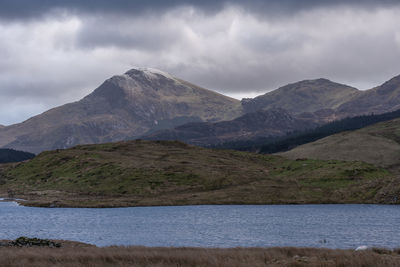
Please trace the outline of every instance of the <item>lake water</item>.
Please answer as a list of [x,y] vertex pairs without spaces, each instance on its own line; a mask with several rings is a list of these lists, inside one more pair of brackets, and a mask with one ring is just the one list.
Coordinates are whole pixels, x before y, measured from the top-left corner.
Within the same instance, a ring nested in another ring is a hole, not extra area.
[[254,205],[143,207],[106,209],[36,208],[19,206],[12,202],[0,202],[0,239],[14,239],[20,236],[74,240],[103,246],[112,245],[179,246],[224,247],[256,247],[289,246],[343,248],[355,248],[361,245],[392,248],[400,247],[400,206],[372,205]]

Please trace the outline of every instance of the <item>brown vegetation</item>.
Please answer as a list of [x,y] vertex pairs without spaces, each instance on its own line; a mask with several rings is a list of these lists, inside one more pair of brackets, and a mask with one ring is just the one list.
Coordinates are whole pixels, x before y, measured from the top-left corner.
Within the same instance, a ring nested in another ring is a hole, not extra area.
[[374,165],[392,169],[398,169],[400,165],[399,159],[400,151],[400,118],[388,121],[379,123],[354,131],[344,132],[329,136],[311,143],[306,144],[297,147],[292,150],[278,154],[291,159],[302,158],[308,158],[324,160],[328,160],[363,161]]
[[106,247],[102,248],[86,246],[73,247],[67,246],[60,248],[0,248],[0,266],[12,267],[17,266],[38,266],[42,267],[53,266],[147,266],[209,266],[228,267],[249,266],[253,267],[262,266],[375,266],[400,266],[400,256],[399,251],[392,251],[381,249],[375,249],[363,251],[322,249],[310,248],[230,248],[226,249],[200,248],[159,248],[137,247]]
[[137,141],[78,146],[71,149],[45,152],[28,162],[0,167],[0,196],[26,199],[23,205],[51,207],[104,207],[172,205],[219,204],[269,204],[342,203],[397,203],[391,196],[397,193],[384,191],[392,179],[391,173],[385,170],[363,162],[324,161],[320,160],[290,160],[277,156],[231,151],[208,149],[187,145],[179,142],[159,141]]

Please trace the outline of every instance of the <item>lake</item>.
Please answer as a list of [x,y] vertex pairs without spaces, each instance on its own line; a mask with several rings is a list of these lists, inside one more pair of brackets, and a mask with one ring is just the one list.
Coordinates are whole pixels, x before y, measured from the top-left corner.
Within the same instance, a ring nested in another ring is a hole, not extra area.
[[400,206],[378,205],[234,205],[224,206],[220,205],[118,208],[108,209],[58,208],[37,208],[20,206],[13,202],[0,202],[0,239],[14,239],[20,236],[73,240],[94,244],[99,246],[120,245],[169,246],[224,247],[256,247],[289,246],[341,248],[355,248],[361,245],[392,248],[400,247]]

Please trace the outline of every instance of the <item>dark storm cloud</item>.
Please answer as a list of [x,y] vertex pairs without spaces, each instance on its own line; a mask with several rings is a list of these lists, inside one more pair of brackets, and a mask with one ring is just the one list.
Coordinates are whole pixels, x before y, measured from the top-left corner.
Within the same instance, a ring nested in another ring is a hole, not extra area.
[[253,12],[272,15],[274,14],[289,13],[322,6],[349,5],[353,5],[365,7],[378,6],[397,4],[398,0],[248,0],[246,1],[240,0],[152,0],[74,0],[0,0],[0,19],[29,19],[42,16],[54,11],[61,10],[65,10],[76,13],[119,13],[140,14],[144,12],[161,12],[175,8],[179,6],[192,6],[207,12],[217,12],[228,5],[236,5]]

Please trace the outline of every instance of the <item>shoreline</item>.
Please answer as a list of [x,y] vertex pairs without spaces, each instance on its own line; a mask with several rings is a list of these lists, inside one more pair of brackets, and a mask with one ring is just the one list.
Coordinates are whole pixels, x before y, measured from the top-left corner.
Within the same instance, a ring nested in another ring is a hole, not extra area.
[[113,198],[109,197],[105,198],[100,198],[88,196],[76,196],[75,200],[67,199],[43,199],[32,197],[25,195],[20,195],[22,196],[12,198],[8,197],[0,197],[0,202],[14,202],[21,206],[30,207],[53,208],[122,208],[145,207],[160,207],[183,206],[210,206],[223,205],[227,206],[242,205],[250,205],[254,206],[267,205],[345,205],[386,205],[390,206],[395,205],[399,205],[399,203],[389,203],[383,202],[383,203],[371,201],[361,202],[345,202],[335,201],[319,202],[315,201],[307,202],[297,202],[293,201],[283,202],[276,201],[261,203],[262,202],[241,201],[243,202],[233,201],[171,201],[169,202],[157,199],[146,199],[142,200],[126,198]]
[[21,206],[27,207],[44,208],[68,208],[77,209],[81,208],[90,209],[104,209],[123,208],[156,207],[168,207],[191,206],[264,206],[276,206],[291,205],[295,206],[302,205],[377,205],[394,206],[400,204],[388,203],[356,203],[358,202],[350,203],[339,202],[315,203],[314,202],[308,203],[294,203],[290,202],[286,203],[228,203],[199,203],[179,204],[181,203],[173,204],[149,204],[145,205],[141,204],[135,205],[109,205],[105,204],[91,205],[67,205],[61,202],[55,203],[42,203],[32,202],[28,200],[17,199],[9,199],[5,200],[0,200],[0,202],[14,202]]
[[370,248],[365,250],[316,248],[292,247],[273,247],[265,248],[255,247],[245,248],[241,247],[231,248],[172,247],[117,246],[99,247],[92,245],[78,242],[61,240],[50,240],[61,243],[61,247],[18,247],[0,246],[0,265],[13,266],[55,266],[146,266],[245,266],[400,266],[400,249],[394,249]]

